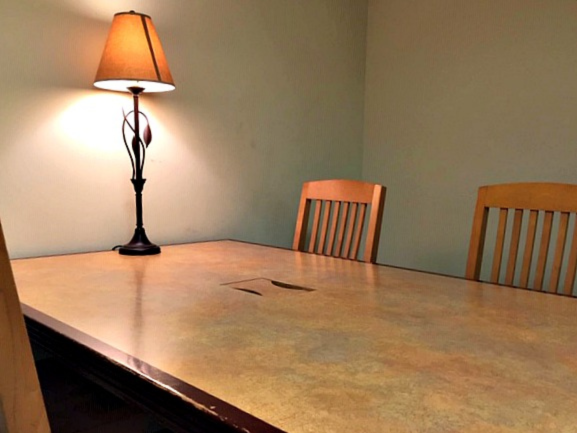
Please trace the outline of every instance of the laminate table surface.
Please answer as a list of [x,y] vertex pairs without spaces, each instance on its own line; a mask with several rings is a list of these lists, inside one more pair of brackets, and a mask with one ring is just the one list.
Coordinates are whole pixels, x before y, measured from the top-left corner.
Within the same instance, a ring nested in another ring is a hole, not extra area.
[[[285,431],[292,433],[381,433],[386,432],[477,433],[577,432],[577,299],[503,287],[471,281],[233,241],[216,241],[163,247],[161,255],[142,257],[122,256],[113,251],[15,260],[11,261],[23,306],[63,325],[61,332],[72,329],[201,391],[233,409],[227,421],[243,432]],[[190,402],[191,406],[218,415],[219,405],[210,406],[148,374],[147,379]],[[244,413],[264,422],[262,427],[242,426]],[[132,361],[125,365],[143,378],[146,374]]]

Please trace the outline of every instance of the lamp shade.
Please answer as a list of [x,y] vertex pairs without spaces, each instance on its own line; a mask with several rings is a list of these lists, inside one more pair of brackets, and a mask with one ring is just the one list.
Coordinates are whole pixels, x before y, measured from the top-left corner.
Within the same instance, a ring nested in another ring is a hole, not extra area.
[[129,86],[142,88],[147,92],[161,92],[174,90],[175,86],[157,33],[150,17],[146,15],[130,11],[115,14],[93,86],[104,89],[118,91],[128,91]]

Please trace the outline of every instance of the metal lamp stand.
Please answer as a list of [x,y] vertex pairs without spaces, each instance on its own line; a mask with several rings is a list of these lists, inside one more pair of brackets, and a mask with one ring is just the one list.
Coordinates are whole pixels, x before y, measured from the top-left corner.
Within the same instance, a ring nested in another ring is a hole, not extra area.
[[[146,149],[151,141],[151,133],[148,119],[145,114],[139,112],[139,96],[145,89],[138,87],[131,87],[127,89],[133,94],[134,108],[134,128],[127,119],[131,112],[125,114],[123,124],[123,133],[124,143],[129,154],[131,160],[133,171],[131,181],[133,185],[135,193],[136,211],[136,226],[134,234],[131,240],[126,244],[118,247],[118,254],[136,256],[160,254],[161,248],[148,240],[143,224],[143,216],[142,193],[146,179],[142,178]],[[134,135],[130,147],[126,139],[125,129],[127,126],[133,131]],[[140,136],[140,115],[142,115],[147,122],[142,139]]]

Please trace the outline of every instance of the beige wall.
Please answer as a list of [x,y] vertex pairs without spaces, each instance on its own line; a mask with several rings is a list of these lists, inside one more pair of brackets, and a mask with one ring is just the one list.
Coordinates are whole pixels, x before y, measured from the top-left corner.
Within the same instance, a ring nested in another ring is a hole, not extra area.
[[0,212],[12,257],[110,248],[129,239],[134,225],[134,207],[128,158],[120,140],[120,111],[131,106],[128,95],[94,90],[91,85],[113,13],[133,8],[151,15],[161,36],[178,89],[173,93],[143,96],[142,106],[152,119],[153,137],[145,170],[145,225],[152,240],[161,244],[228,237],[289,247],[301,182],[313,178],[348,177],[380,182],[389,187],[379,261],[462,276],[476,191],[480,184],[532,180],[577,182],[577,148],[577,3],[571,0],[514,0],[458,1],[372,0],[366,0],[193,0],[189,1],[63,0],[1,0],[0,31],[3,43],[3,63],[0,73]]
[[381,182],[388,187],[379,262],[463,276],[477,186],[485,184],[518,181],[549,181],[577,183],[577,2],[570,0],[499,0],[465,1],[369,0],[363,178]]
[[229,237],[284,246],[290,246],[301,183],[308,179],[328,177],[360,177],[362,161],[365,50],[367,1],[353,0],[192,0],[134,1],[117,0],[1,0],[0,29],[3,56],[0,79],[0,214],[12,257],[109,248],[130,239],[134,226],[134,203],[130,181],[130,165],[120,137],[121,109],[132,107],[129,95],[95,90],[92,83],[113,13],[133,8],[151,15],[162,40],[178,90],[160,95],[143,95],[141,107],[151,118],[153,137],[145,168],[144,223],[151,240],[160,244]]

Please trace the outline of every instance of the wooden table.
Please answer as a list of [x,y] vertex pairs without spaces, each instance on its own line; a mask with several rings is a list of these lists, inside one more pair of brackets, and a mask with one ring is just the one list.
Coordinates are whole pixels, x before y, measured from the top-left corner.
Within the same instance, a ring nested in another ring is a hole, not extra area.
[[159,256],[133,257],[106,252],[16,260],[12,264],[32,341],[62,356],[93,379],[157,413],[180,431],[263,433],[285,431],[293,433],[474,432],[577,432],[577,299],[484,284],[464,280],[238,242],[222,241],[164,247]]

